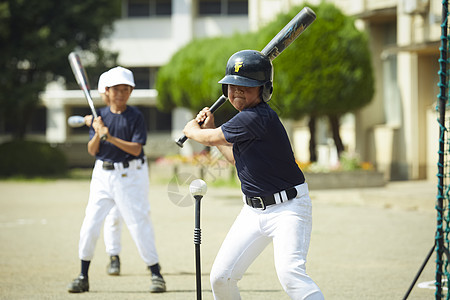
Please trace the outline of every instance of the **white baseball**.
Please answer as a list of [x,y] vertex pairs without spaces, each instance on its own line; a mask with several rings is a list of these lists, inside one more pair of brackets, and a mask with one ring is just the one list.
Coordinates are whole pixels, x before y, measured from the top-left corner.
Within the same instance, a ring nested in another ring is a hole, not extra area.
[[204,196],[206,193],[207,189],[207,185],[203,180],[199,179],[196,179],[191,182],[189,189],[192,196]]

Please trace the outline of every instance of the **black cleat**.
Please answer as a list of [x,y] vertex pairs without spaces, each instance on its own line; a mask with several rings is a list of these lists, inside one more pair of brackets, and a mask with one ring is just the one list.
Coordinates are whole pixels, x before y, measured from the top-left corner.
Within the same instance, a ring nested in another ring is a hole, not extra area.
[[107,267],[107,271],[108,275],[116,276],[120,275],[120,261],[119,256],[115,255],[117,256],[111,256],[110,258],[110,262]]
[[88,292],[89,290],[89,283],[88,278],[81,274],[68,285],[68,292],[71,293],[79,293]]

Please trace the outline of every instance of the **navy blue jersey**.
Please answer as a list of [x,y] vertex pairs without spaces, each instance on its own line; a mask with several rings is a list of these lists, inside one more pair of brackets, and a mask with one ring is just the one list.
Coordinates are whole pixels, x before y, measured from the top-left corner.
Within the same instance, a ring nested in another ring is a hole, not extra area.
[[[136,108],[131,106],[127,106],[126,110],[120,114],[115,114],[111,112],[109,107],[103,107],[98,112],[98,116],[101,116],[104,123],[108,128],[111,135],[126,141],[139,143],[145,145],[147,137],[146,126],[142,113]],[[111,143],[105,141],[100,143],[99,151],[96,155],[96,158],[100,160],[114,162],[121,162],[137,158],[141,158],[145,155],[143,149],[141,154],[137,157],[130,154],[120,149]],[[90,138],[91,140],[95,133],[94,128],[90,127]]]
[[268,104],[263,102],[254,107],[245,109],[237,114],[230,120],[221,126],[221,128],[227,141],[233,144],[233,152],[238,175],[241,182],[241,188],[244,194],[251,197],[256,196],[267,196],[303,183],[305,179],[303,174],[296,162],[294,156],[287,134],[275,111],[272,110]]

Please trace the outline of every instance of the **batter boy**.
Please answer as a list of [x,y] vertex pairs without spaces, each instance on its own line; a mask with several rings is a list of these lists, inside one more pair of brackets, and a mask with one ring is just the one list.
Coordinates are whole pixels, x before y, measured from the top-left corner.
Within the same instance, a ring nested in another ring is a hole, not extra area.
[[[104,224],[104,239],[106,250],[110,257],[110,261],[107,267],[107,273],[110,275],[120,275],[120,260],[119,256],[121,249],[121,242],[122,220],[119,212],[116,206],[114,206],[109,213],[105,219]],[[108,96],[106,96],[105,84],[106,84],[108,72],[106,71],[100,75],[98,83],[98,91],[104,103],[108,106],[110,102]],[[90,127],[93,121],[93,115],[86,115],[84,118],[86,127]]]
[[[241,299],[237,283],[251,264],[267,245],[273,242],[276,270],[282,287],[292,299],[324,300],[322,292],[306,272],[306,259],[309,246],[312,225],[311,204],[307,185],[303,174],[296,163],[287,134],[277,115],[266,102],[270,100],[272,94],[273,68],[269,58],[258,51],[245,50],[233,54],[228,61],[226,69],[226,76],[220,81],[224,95],[228,97],[230,103],[240,112],[219,128],[215,127],[214,118],[208,108],[204,108],[196,117],[185,126],[184,133],[187,137],[208,146],[217,146],[226,159],[235,165],[241,184],[244,206],[227,235],[218,253],[211,270],[210,277],[214,299]],[[201,121],[205,122],[201,127],[197,124]]]

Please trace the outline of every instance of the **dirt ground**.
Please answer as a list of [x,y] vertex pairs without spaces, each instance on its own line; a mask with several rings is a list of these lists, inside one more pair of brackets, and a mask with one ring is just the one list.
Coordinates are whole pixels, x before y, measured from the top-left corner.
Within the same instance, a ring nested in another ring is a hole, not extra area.
[[[175,188],[166,184],[151,185],[150,201],[162,271],[167,283],[168,293],[151,295],[148,291],[150,284],[149,274],[134,245],[127,229],[123,229],[122,240],[123,248],[121,253],[122,271],[121,276],[111,277],[106,274],[107,256],[102,238],[98,241],[90,272],[90,292],[81,295],[67,293],[67,285],[80,271],[77,248],[80,229],[89,192],[89,180],[58,180],[42,182],[22,182],[0,181],[0,299],[196,299],[193,233],[194,229],[194,207],[190,201],[187,184]],[[313,203],[313,231],[307,266],[308,272],[321,288],[326,299],[402,299],[429,250],[433,246],[436,220],[435,205],[437,189],[435,182],[419,181],[393,182],[382,188],[331,190],[314,190],[310,192]],[[212,299],[209,281],[209,271],[219,247],[242,204],[239,190],[230,188],[210,188],[202,201],[201,212],[202,242],[201,246],[202,266],[202,294],[204,299]],[[250,268],[239,284],[243,299],[289,299],[282,290],[274,271],[272,247],[268,247]],[[427,288],[434,279],[435,257],[434,254],[417,282],[425,287],[415,286],[408,299],[434,299],[434,289]],[[184,203],[175,204],[173,194],[182,196]]]

